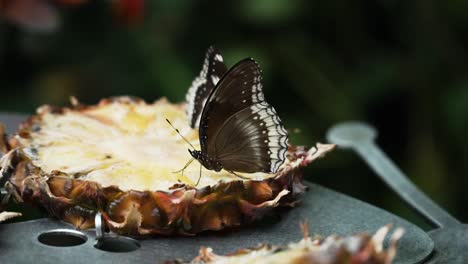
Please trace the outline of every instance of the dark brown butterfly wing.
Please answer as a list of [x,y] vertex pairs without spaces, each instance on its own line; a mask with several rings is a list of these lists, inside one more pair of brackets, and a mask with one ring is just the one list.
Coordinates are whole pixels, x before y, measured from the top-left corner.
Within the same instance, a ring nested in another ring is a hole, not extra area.
[[214,158],[222,165],[225,170],[250,173],[257,172],[276,172],[283,163],[285,159],[287,148],[287,133],[273,107],[266,102],[262,91],[261,71],[257,63],[252,59],[247,59],[238,63],[225,74],[211,94],[206,103],[202,114],[199,128],[200,134],[201,151]]
[[223,62],[223,58],[219,50],[218,50],[212,46],[207,50],[202,70],[197,78],[195,78],[191,85],[186,95],[187,106],[186,111],[189,121],[189,125],[193,128],[198,128],[200,117],[205,103],[208,97],[220,79],[227,70],[227,68]]

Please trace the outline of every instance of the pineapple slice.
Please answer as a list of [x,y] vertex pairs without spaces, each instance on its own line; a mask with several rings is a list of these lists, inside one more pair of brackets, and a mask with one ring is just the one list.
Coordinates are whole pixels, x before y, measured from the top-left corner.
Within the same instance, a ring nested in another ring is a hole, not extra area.
[[93,217],[97,211],[101,212],[109,228],[115,232],[129,234],[191,234],[207,230],[216,230],[229,226],[239,225],[261,218],[272,207],[290,204],[296,196],[305,190],[299,168],[332,149],[333,145],[320,145],[307,151],[301,147],[290,147],[287,160],[276,174],[259,173],[241,174],[248,179],[242,179],[226,171],[217,172],[204,169],[198,162],[194,162],[181,173],[173,173],[181,169],[191,157],[187,150],[190,146],[166,122],[167,117],[195,147],[199,147],[198,132],[189,127],[183,105],[170,103],[162,99],[150,104],[138,99],[127,97],[119,97],[111,99],[103,99],[98,105],[86,106],[76,103],[70,108],[40,107],[37,113],[22,124],[18,133],[3,144],[9,152],[2,159],[2,171],[9,175],[6,187],[17,200],[37,203],[55,216],[73,224],[79,228],[94,227]]
[[[252,263],[263,264],[314,263],[319,264],[348,263],[359,264],[363,263],[388,264],[392,262],[396,254],[398,240],[402,237],[404,230],[400,228],[396,229],[390,239],[390,245],[384,249],[384,238],[389,232],[391,226],[385,226],[381,228],[372,236],[365,233],[346,237],[330,236],[324,239],[319,237],[315,238],[310,238],[307,230],[302,240],[285,245],[279,246],[263,244],[255,248],[241,249],[233,253],[226,256],[218,255],[214,254],[212,249],[204,247],[200,249],[199,256],[190,262],[190,264],[247,264]],[[174,262],[182,264],[183,262]]]

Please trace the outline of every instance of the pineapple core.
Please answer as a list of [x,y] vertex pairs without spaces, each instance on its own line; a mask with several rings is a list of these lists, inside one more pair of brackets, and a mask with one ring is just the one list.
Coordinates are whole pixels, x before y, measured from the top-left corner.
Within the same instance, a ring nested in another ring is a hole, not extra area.
[[[188,151],[189,146],[164,119],[169,119],[185,138],[191,142],[194,147],[199,149],[198,131],[189,127],[186,115],[182,106],[171,104],[164,100],[160,100],[152,104],[143,103],[127,104],[119,102],[112,102],[81,110],[68,109],[61,113],[46,113],[39,122],[34,125],[32,136],[27,138],[17,137],[24,149],[25,154],[31,159],[33,164],[41,168],[44,172],[49,173],[56,170],[67,174],[71,177],[98,182],[104,186],[116,185],[123,190],[167,190],[176,183],[183,183],[189,185],[195,185],[200,175],[200,164],[196,161],[192,162],[182,173],[173,173],[183,168],[191,157]],[[224,170],[219,172],[211,171],[202,168],[200,181],[197,187],[213,185],[220,181],[240,180],[240,178]],[[276,175],[263,173],[242,174],[252,180],[262,180]]]

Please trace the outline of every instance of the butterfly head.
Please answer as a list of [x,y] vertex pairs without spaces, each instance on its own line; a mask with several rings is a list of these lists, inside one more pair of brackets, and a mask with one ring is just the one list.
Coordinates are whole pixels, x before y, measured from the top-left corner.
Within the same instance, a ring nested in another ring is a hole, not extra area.
[[201,152],[196,150],[189,150],[191,149],[188,150],[192,157],[198,160],[201,156]]
[[190,150],[191,149],[188,150],[192,157],[200,162],[206,169],[210,170],[219,171],[223,168],[221,164],[215,159],[208,156],[200,151],[196,150]]

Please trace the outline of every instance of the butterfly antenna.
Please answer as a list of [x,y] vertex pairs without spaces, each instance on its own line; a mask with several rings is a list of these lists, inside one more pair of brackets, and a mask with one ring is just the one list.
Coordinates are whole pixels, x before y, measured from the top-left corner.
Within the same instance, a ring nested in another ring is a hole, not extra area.
[[194,158],[191,158],[185,165],[183,168],[177,171],[172,172],[175,173],[177,173],[182,172],[183,175],[183,172],[192,162],[193,162]]
[[171,127],[178,133],[176,134],[179,134],[183,140],[187,143],[195,150],[195,147],[182,135],[178,129],[174,127],[170,121],[166,118],[166,120]]

